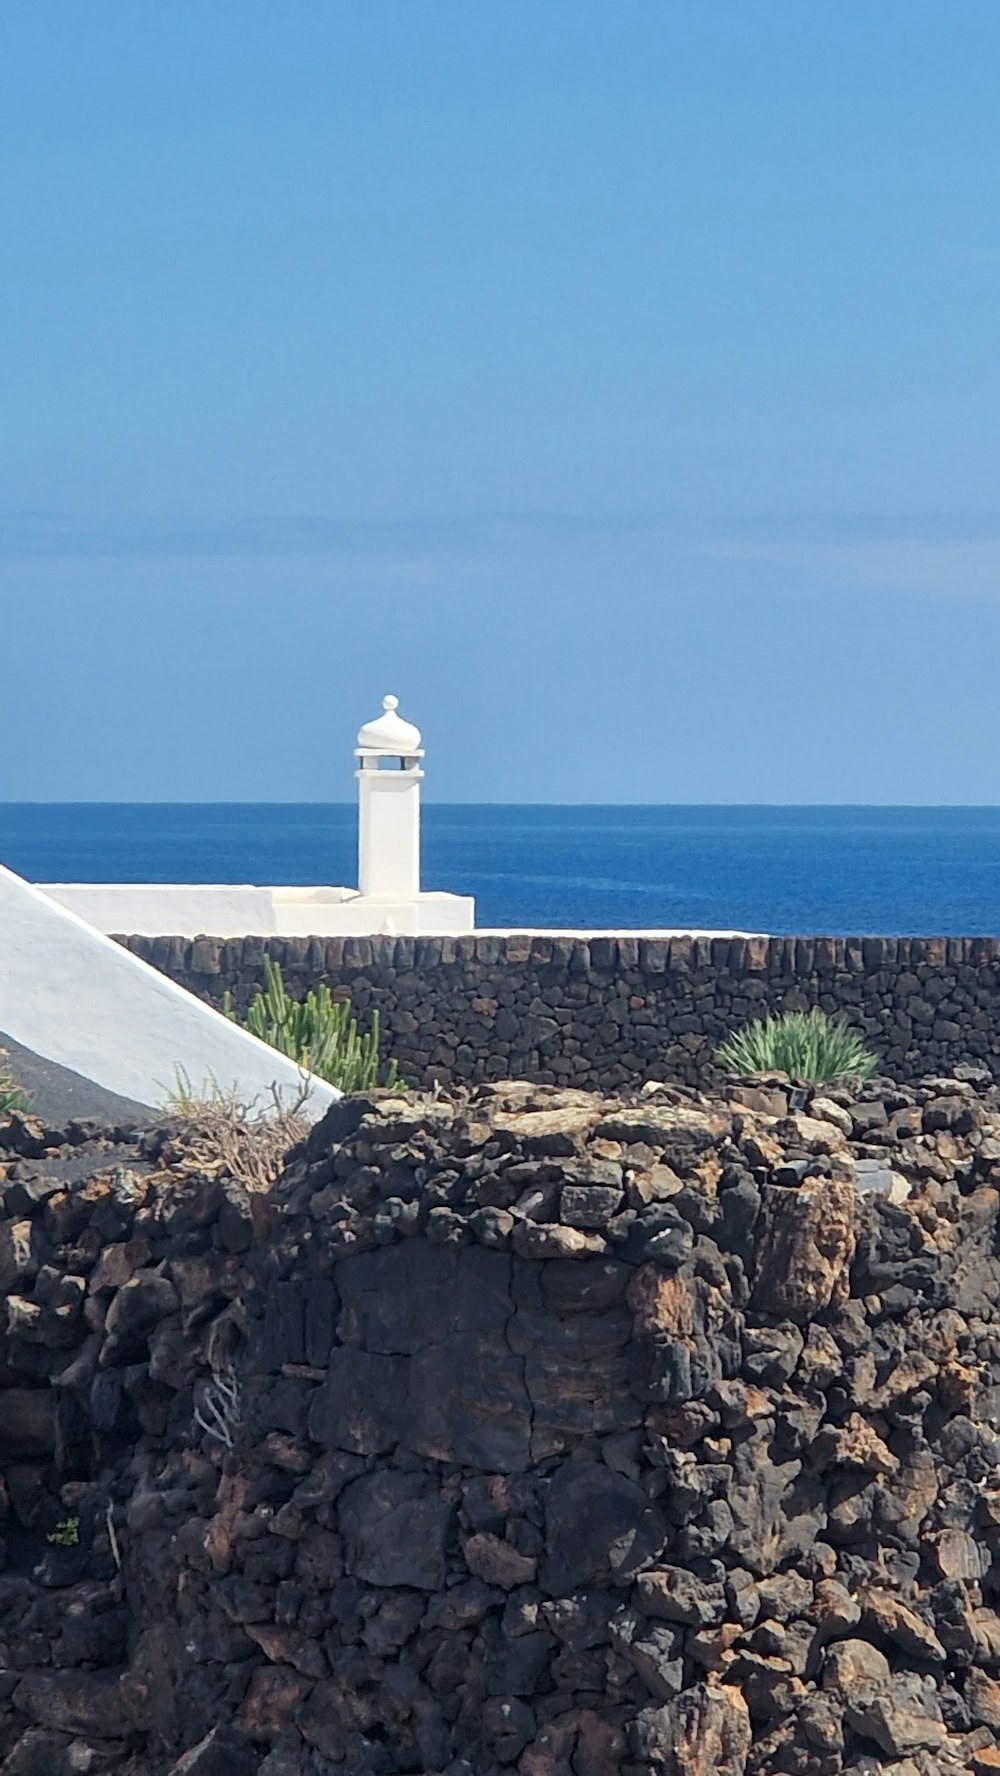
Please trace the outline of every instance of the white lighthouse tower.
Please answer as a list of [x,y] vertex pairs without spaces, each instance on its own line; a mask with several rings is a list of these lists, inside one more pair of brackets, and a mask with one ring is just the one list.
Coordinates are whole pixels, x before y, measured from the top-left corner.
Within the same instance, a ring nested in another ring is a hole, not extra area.
[[359,893],[351,908],[351,918],[365,921],[354,928],[404,934],[469,932],[474,928],[474,901],[469,897],[421,891],[420,802],[424,752],[419,729],[398,714],[398,698],[390,694],[383,698],[382,713],[359,730],[355,752],[359,798],[358,821]]
[[380,901],[410,901],[420,894],[420,787],[424,774],[419,763],[424,756],[419,729],[399,716],[397,697],[386,695],[381,716],[360,728],[355,755],[359,762],[356,775],[359,786],[359,890],[362,897]]

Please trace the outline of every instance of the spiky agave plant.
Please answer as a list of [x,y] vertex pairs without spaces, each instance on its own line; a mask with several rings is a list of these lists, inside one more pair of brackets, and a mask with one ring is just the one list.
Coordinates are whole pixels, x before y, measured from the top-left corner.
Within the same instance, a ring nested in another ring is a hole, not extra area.
[[866,1079],[877,1071],[877,1058],[865,1045],[862,1036],[840,1017],[831,1017],[817,1007],[807,1012],[792,1011],[752,1022],[730,1035],[717,1050],[717,1060],[730,1073],[741,1075],[780,1070],[794,1079],[816,1083],[830,1083],[843,1078]]
[[[380,1060],[380,1023],[378,1010],[373,1010],[369,1032],[360,1034],[348,1000],[335,1000],[324,983],[297,1002],[287,994],[280,966],[265,954],[265,990],[257,994],[248,1009],[244,1028],[300,1065],[346,1093],[369,1090],[379,1084]],[[403,1091],[395,1060],[389,1061],[382,1084],[391,1091]],[[224,1013],[237,1022],[229,993],[223,999]]]

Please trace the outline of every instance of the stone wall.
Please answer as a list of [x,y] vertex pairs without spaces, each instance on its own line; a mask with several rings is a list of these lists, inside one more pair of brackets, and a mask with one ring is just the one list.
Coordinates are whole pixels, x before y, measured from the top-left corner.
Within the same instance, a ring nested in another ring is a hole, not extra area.
[[311,1133],[271,1192],[248,1193],[194,1131],[48,1131],[20,1117],[0,1126],[0,1518],[0,1762],[12,1776],[661,1776],[984,1776],[1000,1767],[1000,1092],[981,1081],[931,1081],[916,1090],[883,1085],[792,1100],[778,1083],[738,1087],[713,1100],[672,1088],[623,1101],[514,1085],[425,1099],[343,1099]]
[[1000,939],[956,939],[651,939],[594,935],[587,939],[509,934],[503,937],[303,939],[123,938],[130,949],[216,1004],[227,987],[242,1010],[263,981],[264,949],[280,963],[295,996],[321,981],[350,995],[363,1019],[374,1006],[379,1009],[386,1051],[397,1056],[403,1076],[415,1086],[516,1077],[611,1092],[647,1078],[702,1083],[721,1037],[756,1015],[813,1005],[844,1014],[866,1034],[888,1075],[910,1081],[962,1062],[985,1063],[1000,1077]]

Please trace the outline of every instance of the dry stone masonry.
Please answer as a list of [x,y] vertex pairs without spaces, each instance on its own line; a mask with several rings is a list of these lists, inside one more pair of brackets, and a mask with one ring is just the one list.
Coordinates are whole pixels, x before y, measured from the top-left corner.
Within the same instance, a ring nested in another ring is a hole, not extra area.
[[1000,1091],[969,1067],[911,1088],[878,1081],[858,1094],[796,1090],[778,1079],[736,1085],[711,1099],[675,1086],[610,1098],[510,1082],[421,1098],[346,1098],[315,1128],[270,1193],[251,1194],[187,1146],[182,1130],[45,1129],[23,1117],[0,1124],[0,1516],[0,1767],[11,1776],[617,1776],[983,1776],[1000,1768]]
[[525,1077],[538,1082],[614,1092],[646,1078],[702,1083],[721,1038],[755,1016],[816,1005],[844,1016],[864,1032],[888,1075],[907,1082],[966,1063],[984,1063],[1000,1078],[1000,940],[992,938],[649,938],[593,934],[588,938],[510,934],[504,936],[243,939],[131,937],[119,941],[193,991],[217,1004],[228,987],[241,1010],[262,986],[264,949],[280,964],[294,996],[322,981],[350,997],[363,1018],[377,1006],[387,1053],[397,1056],[403,1076],[416,1086]]

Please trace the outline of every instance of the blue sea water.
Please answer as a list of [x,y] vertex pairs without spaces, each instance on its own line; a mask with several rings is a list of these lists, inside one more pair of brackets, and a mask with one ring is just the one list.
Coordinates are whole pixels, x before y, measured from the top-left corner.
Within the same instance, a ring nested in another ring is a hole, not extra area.
[[[428,805],[424,811],[424,885],[475,895],[480,926],[580,928],[715,927],[787,933],[994,934],[1000,932],[1000,808],[580,806]],[[301,883],[353,883],[356,879],[356,810],[353,805],[285,804],[43,804],[0,804],[0,861],[32,880]]]

